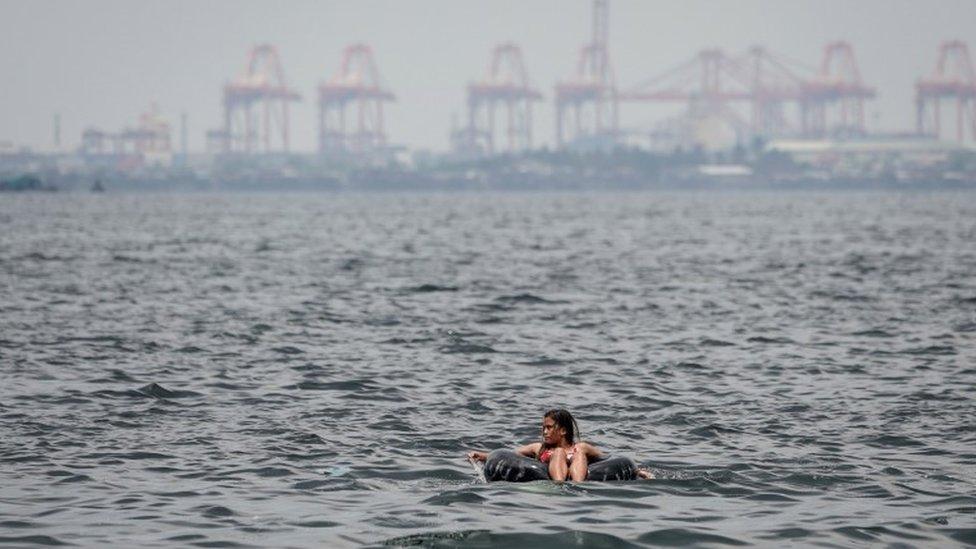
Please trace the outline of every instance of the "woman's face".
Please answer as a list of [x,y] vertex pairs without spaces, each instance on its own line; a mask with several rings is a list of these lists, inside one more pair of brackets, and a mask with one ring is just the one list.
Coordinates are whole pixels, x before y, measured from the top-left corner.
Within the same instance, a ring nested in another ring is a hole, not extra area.
[[542,434],[544,444],[548,446],[558,445],[562,443],[565,437],[566,433],[565,429],[557,425],[553,418],[549,417],[544,417],[542,425]]

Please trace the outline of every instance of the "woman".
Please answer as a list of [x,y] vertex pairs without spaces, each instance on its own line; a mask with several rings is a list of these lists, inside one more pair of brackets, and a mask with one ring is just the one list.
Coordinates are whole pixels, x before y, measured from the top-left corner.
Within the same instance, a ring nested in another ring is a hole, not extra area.
[[[524,445],[516,450],[516,454],[536,459],[548,465],[548,477],[554,481],[563,481],[568,478],[574,481],[586,480],[590,463],[604,458],[603,453],[594,446],[586,442],[576,441],[579,431],[577,423],[570,413],[563,409],[551,409],[544,414],[542,425],[542,441]],[[469,459],[483,462],[487,460],[488,452],[472,451],[467,454]],[[654,478],[647,470],[637,469],[637,476],[645,479]]]

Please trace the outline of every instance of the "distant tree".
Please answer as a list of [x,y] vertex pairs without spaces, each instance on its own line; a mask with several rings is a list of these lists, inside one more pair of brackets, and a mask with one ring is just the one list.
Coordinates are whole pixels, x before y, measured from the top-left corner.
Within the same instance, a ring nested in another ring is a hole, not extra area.
[[11,179],[0,180],[0,191],[25,191],[42,190],[44,187],[42,181],[38,176],[31,174],[24,174]]

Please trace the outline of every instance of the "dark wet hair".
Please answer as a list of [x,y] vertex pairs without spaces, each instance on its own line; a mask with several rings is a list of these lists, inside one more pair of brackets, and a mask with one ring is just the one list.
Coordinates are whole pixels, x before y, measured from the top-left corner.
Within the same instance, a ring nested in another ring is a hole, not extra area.
[[567,410],[563,409],[551,409],[546,411],[543,417],[553,419],[556,425],[563,428],[566,433],[566,439],[571,444],[575,443],[575,439],[579,433],[579,428],[577,422]]

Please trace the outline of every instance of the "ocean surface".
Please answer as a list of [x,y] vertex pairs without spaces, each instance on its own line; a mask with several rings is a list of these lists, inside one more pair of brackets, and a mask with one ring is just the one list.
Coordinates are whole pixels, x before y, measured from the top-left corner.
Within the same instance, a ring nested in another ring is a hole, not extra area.
[[[819,546],[963,546],[976,544],[976,193],[742,192],[363,194],[57,194],[0,196],[0,547],[334,547],[387,546],[464,547]],[[486,484],[464,457],[466,450],[511,447],[538,439],[542,412],[564,406],[577,416],[585,439],[613,454],[630,456],[656,473],[658,480],[624,483]]]

